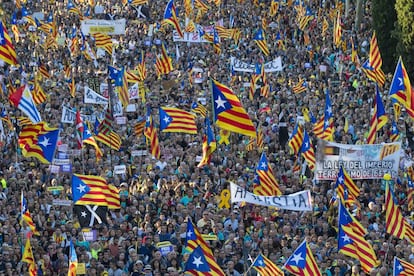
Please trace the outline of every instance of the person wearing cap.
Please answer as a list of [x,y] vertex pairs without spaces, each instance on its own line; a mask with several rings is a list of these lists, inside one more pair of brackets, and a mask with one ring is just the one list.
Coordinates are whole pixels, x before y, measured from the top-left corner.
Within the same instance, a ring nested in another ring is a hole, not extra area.
[[152,269],[151,265],[147,264],[147,266],[146,264],[143,270],[143,275],[148,276],[153,276]]

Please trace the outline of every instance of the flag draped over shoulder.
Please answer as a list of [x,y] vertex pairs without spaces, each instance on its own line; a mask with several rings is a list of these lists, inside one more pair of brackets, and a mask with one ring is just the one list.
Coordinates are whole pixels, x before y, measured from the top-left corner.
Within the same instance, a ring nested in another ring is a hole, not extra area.
[[294,275],[303,276],[303,275],[310,276],[320,276],[322,275],[310,248],[305,239],[296,249],[293,253],[288,259],[284,265],[284,268],[289,272]]
[[236,133],[249,136],[256,137],[256,130],[254,125],[248,114],[243,107],[240,102],[238,98],[230,88],[222,84],[215,80],[212,80],[212,94],[213,116],[215,124],[219,127]]
[[197,126],[195,120],[196,116],[193,113],[185,111],[181,109],[173,107],[160,107],[159,111],[160,121],[160,131],[165,132],[178,132],[192,134],[197,134]]

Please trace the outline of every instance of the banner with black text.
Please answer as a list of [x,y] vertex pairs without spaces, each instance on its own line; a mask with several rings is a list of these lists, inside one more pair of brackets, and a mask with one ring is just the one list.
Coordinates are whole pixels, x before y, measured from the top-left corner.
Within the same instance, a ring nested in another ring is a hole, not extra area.
[[288,195],[276,196],[262,196],[256,195],[235,184],[230,182],[231,203],[244,202],[257,205],[272,207],[276,207],[280,209],[290,210],[295,211],[312,211],[311,196],[309,190],[302,191],[292,194]]

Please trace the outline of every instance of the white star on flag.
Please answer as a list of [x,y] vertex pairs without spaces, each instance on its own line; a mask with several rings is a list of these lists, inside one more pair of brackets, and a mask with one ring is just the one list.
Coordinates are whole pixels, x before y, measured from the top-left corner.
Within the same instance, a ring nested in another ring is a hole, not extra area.
[[49,139],[46,137],[42,137],[45,139],[42,141],[38,143],[46,148],[48,145],[52,145],[49,143]]
[[192,264],[193,263],[195,265],[196,265],[197,269],[200,265],[205,264],[201,261],[201,257],[194,257]]
[[225,106],[226,101],[220,98],[222,97],[218,96],[217,100],[215,100],[215,102],[217,105],[217,109],[222,107],[224,110]]

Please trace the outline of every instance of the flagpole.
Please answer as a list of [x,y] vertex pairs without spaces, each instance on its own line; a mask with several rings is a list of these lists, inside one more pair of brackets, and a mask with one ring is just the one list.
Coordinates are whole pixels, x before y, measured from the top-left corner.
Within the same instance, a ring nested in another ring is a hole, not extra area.
[[259,256],[258,254],[252,263],[248,268],[245,273],[242,274],[245,276],[247,276],[249,271],[250,271],[253,266],[253,265],[256,261]]
[[[112,83],[110,78],[107,79],[108,89],[108,107],[110,111],[112,120],[113,118],[113,109],[112,111],[113,103],[113,97],[112,93],[113,93],[112,87]],[[112,164],[112,157],[110,153],[110,167],[111,171],[113,167]],[[109,138],[110,140],[110,145],[111,145],[112,145],[112,137],[111,134]],[[112,147],[110,146],[110,152],[112,149]],[[110,122],[113,123],[113,122],[114,121]],[[112,129],[112,126],[111,127]]]

